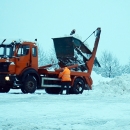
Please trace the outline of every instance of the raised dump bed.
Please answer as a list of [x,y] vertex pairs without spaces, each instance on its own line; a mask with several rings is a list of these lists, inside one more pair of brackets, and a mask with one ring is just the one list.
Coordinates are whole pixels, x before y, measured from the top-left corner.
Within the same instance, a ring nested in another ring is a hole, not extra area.
[[[76,64],[83,64],[77,68],[73,68],[75,69],[83,71],[87,70],[86,66],[84,65],[86,61],[88,61],[92,54],[92,53],[88,48],[88,47],[84,45],[82,41],[78,39],[71,36],[72,37],[64,37],[56,38],[52,38],[54,43],[54,46],[57,58],[59,61],[59,66],[61,67],[68,66]],[[96,58],[95,62],[99,67],[100,65],[97,60]]]

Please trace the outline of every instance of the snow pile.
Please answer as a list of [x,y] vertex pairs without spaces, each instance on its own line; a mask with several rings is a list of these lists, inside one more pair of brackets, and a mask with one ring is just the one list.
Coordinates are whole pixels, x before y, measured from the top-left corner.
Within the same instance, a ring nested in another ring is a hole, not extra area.
[[110,78],[106,78],[101,76],[101,74],[98,74],[94,71],[93,70],[91,76],[93,80],[93,84],[94,86],[98,84],[100,84],[100,82],[104,82],[109,81],[112,79]]
[[97,75],[97,74],[93,72],[92,74],[93,82],[94,82],[93,85],[93,92],[97,94],[96,95],[98,94],[112,96],[124,95],[129,96],[130,90],[130,74],[125,74],[121,76],[116,77],[111,79],[109,78],[105,78],[100,75]]

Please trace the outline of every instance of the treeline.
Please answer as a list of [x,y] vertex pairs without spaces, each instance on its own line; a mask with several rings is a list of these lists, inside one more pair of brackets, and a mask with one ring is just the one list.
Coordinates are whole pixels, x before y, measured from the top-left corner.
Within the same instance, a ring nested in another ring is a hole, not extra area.
[[99,64],[100,62],[101,67],[98,67],[94,66],[93,69],[96,73],[100,74],[104,77],[115,78],[113,77],[119,76],[123,74],[129,74],[130,72],[130,59],[128,59],[128,63],[125,65],[120,65],[118,58],[115,57],[112,53],[108,51],[104,51],[101,55],[101,56],[102,57],[98,58]]

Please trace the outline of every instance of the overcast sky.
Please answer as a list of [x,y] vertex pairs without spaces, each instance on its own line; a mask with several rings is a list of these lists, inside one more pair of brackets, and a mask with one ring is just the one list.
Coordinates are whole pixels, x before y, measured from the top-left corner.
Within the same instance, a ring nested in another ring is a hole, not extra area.
[[[101,27],[102,31],[99,46],[97,53],[97,57],[100,57],[103,51],[107,50],[113,53],[119,60],[121,64],[125,64],[129,61],[130,55],[130,0],[0,0],[0,37],[1,43],[4,38],[10,39],[8,38],[13,38],[27,40],[34,40],[36,37],[41,45],[42,44],[46,51],[53,43],[51,38],[57,37],[61,37],[65,35],[69,35],[72,29],[76,29],[76,33],[81,37],[83,42],[97,27]],[[94,36],[93,35],[87,42],[92,49],[94,40]]]

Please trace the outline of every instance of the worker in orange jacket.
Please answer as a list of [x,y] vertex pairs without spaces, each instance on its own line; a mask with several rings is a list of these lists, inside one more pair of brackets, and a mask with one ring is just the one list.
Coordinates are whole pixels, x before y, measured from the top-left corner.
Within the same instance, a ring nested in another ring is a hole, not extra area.
[[69,94],[69,88],[71,80],[70,75],[70,70],[66,67],[64,67],[63,70],[63,72],[60,72],[59,76],[57,77],[61,78],[61,90],[59,94],[62,94],[65,86],[67,87],[66,92],[66,94]]

